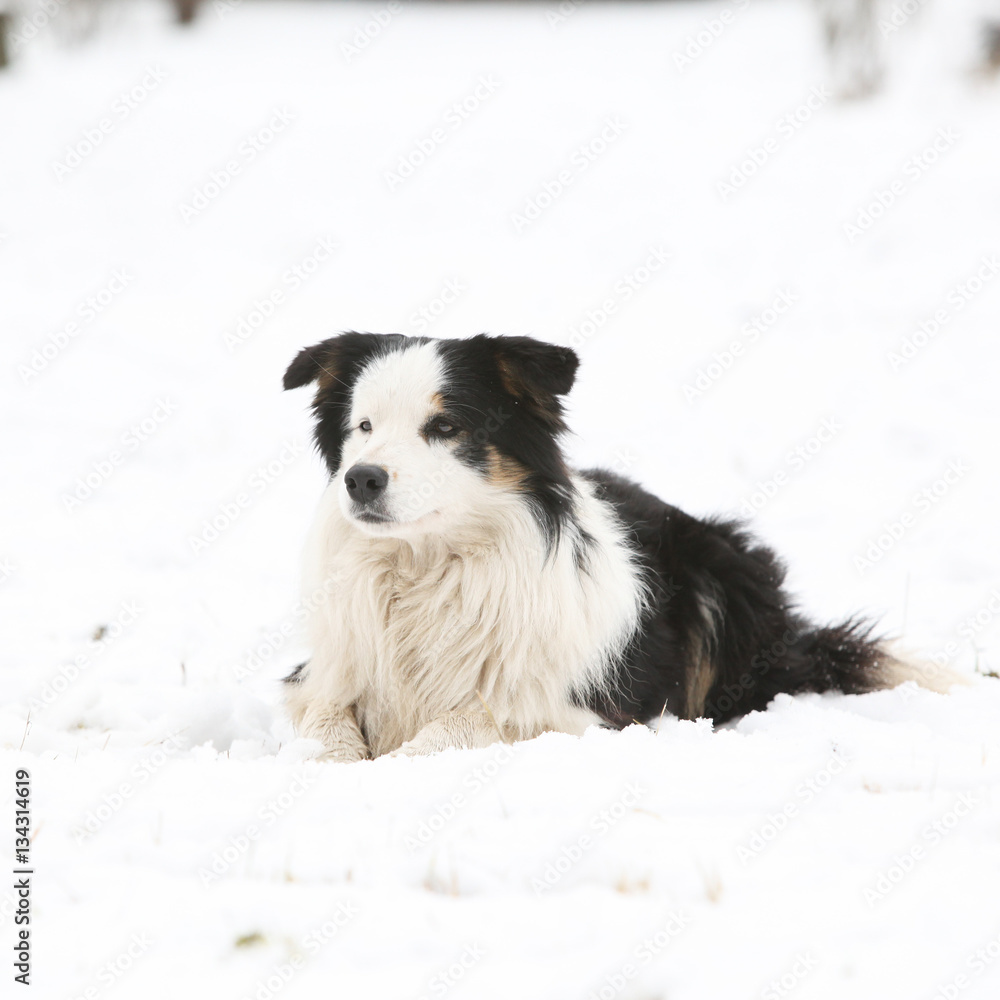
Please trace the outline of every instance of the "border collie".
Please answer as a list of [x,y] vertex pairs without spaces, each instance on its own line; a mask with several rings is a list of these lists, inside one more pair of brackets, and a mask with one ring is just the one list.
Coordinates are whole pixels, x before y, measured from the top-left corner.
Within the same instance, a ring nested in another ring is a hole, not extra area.
[[524,337],[482,335],[454,340],[350,332],[300,351],[283,376],[286,390],[315,382],[316,442],[331,475],[307,549],[305,590],[310,608],[312,657],[285,679],[288,705],[299,733],[322,741],[329,759],[351,761],[388,753],[409,755],[530,738],[549,730],[581,735],[591,724],[619,727],[663,715],[724,721],[767,705],[778,692],[868,692],[912,679],[940,691],[956,679],[897,658],[859,620],[818,628],[799,613],[783,588],[783,565],[734,520],[693,518],[621,477],[599,470],[578,472],[567,466],[558,441],[565,428],[561,399],[572,387],[579,361],[573,350]]

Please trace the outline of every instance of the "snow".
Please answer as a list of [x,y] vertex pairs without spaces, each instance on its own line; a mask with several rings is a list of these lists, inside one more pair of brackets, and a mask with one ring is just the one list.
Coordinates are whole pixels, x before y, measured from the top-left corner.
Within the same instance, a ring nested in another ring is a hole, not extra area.
[[[818,28],[800,2],[562,5],[450,5],[232,2],[208,4],[191,32],[166,24],[166,4],[126,3],[86,43],[59,44],[57,14],[0,77],[5,183],[0,193],[2,513],[0,728],[6,775],[30,770],[34,829],[33,980],[39,997],[529,997],[994,998],[1000,985],[1000,684],[978,676],[1000,660],[995,391],[1000,140],[997,83],[972,73],[976,4],[930,0],[889,39],[886,89],[864,102],[827,98]],[[665,718],[660,726],[349,765],[320,764],[280,712],[278,677],[303,659],[297,586],[300,549],[324,476],[308,442],[307,393],[280,393],[281,372],[299,347],[348,327],[457,337],[484,330],[535,335],[578,347],[583,363],[571,406],[573,461],[615,466],[693,513],[754,511],[757,530],[789,559],[791,585],[819,619],[869,610],[892,632],[973,680],[947,698],[909,687],[867,696],[787,697],[725,729]],[[674,59],[709,19],[740,11],[683,71]],[[0,889],[5,948],[13,943],[13,888]],[[426,161],[400,181],[390,175],[427,148]],[[863,207],[881,216],[850,238]],[[96,128],[101,142],[66,168]],[[344,55],[368,22],[371,43]],[[749,162],[740,190],[719,189]]]

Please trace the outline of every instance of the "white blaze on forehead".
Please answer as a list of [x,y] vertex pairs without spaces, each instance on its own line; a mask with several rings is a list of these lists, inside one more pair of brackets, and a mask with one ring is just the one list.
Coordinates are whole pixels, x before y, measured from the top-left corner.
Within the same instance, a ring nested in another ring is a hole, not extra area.
[[370,419],[375,424],[409,424],[418,430],[428,416],[437,409],[434,399],[442,390],[444,378],[444,366],[432,342],[412,346],[376,358],[367,364],[358,377],[352,399],[352,419]]

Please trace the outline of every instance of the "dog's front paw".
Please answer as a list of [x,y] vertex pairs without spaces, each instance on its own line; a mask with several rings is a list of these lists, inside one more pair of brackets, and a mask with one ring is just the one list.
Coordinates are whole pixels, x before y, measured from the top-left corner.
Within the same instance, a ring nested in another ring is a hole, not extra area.
[[450,748],[448,743],[424,737],[418,736],[413,739],[404,743],[400,747],[385,755],[391,757],[414,757],[421,756],[442,751]]
[[486,747],[502,739],[502,734],[491,715],[481,711],[451,713],[434,720],[426,725],[410,740],[388,754],[389,756],[408,757],[427,755],[451,749],[468,749]]
[[332,747],[327,747],[315,759],[326,762],[345,763],[351,763],[370,758],[367,748],[345,743]]

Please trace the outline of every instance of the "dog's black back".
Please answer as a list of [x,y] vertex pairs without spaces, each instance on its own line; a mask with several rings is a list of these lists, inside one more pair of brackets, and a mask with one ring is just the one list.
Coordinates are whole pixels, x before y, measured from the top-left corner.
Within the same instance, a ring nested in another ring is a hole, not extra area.
[[619,726],[652,718],[665,711],[684,718],[709,717],[718,723],[766,706],[777,693],[837,690],[856,694],[881,687],[879,664],[888,655],[870,638],[871,626],[857,620],[819,629],[796,611],[783,586],[785,569],[771,550],[755,541],[739,522],[720,519],[698,520],[671,506],[629,481],[598,469],[583,474],[599,487],[599,495],[614,506],[641,556],[651,597],[640,627],[616,669],[611,690],[591,693],[589,703],[602,717]]

